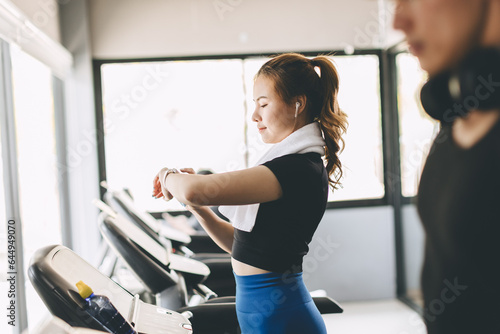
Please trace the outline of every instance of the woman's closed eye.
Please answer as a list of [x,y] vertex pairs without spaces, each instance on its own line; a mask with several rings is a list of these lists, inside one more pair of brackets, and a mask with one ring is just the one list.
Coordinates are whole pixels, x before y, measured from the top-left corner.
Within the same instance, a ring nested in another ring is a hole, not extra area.
[[259,107],[264,108],[268,105],[266,104],[262,105]]

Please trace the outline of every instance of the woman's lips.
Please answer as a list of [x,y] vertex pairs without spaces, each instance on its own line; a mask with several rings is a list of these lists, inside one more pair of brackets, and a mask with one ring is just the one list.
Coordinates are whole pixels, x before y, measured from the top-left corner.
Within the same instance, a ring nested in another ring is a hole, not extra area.
[[258,128],[258,131],[261,132],[265,130],[267,128],[263,127],[265,128]]

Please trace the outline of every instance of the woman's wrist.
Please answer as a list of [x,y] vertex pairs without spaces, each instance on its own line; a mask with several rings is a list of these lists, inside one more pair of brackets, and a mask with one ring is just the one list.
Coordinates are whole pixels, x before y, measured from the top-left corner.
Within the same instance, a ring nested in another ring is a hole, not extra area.
[[179,173],[179,171],[175,168],[167,168],[167,170],[165,172],[163,179],[163,183],[166,188],[166,182],[168,175],[173,174]]
[[167,201],[171,200],[173,197],[169,190],[166,183],[168,175],[176,173],[179,173],[177,169],[173,168],[166,168],[166,167],[159,171],[158,177],[161,188],[161,190],[163,194],[163,199]]

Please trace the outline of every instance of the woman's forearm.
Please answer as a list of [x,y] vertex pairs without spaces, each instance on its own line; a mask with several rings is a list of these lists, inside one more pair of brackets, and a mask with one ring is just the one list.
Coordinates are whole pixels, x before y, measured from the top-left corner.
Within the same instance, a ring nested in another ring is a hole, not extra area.
[[[182,203],[186,204],[188,209],[192,212],[214,242],[226,252],[231,253],[233,240],[234,230],[232,225],[221,219],[208,207],[204,206],[206,200],[199,196],[199,192],[203,193],[203,183],[199,182],[201,175],[193,175],[172,173],[165,176],[159,176],[164,178],[165,187],[168,188],[168,192]],[[203,180],[208,178],[204,177]]]
[[201,207],[190,207],[190,210],[195,216],[211,238],[213,239],[215,243],[225,251],[231,254],[232,248],[234,232],[234,229],[231,224],[219,218],[209,207],[203,206]]
[[192,175],[176,173],[170,173],[161,182],[168,194],[163,194],[170,198],[173,196],[186,205],[197,206],[234,205],[243,205],[268,202],[279,199],[282,195],[281,185],[271,170],[264,166],[258,166],[247,169],[230,172],[208,175]]

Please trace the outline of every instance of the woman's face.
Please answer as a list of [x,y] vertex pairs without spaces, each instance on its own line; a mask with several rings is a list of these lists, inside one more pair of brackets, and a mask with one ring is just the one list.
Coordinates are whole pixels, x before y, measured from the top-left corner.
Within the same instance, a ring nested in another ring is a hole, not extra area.
[[478,39],[483,18],[482,7],[484,3],[482,0],[398,0],[393,24],[395,29],[401,30],[405,33],[411,52],[418,58],[423,69],[432,75],[448,68],[461,59],[471,46]]
[[255,104],[255,109],[252,115],[252,120],[257,123],[257,127],[264,143],[277,143],[281,141],[294,131],[295,121],[295,106],[287,105],[278,95],[275,90],[273,80],[261,75],[256,78],[254,85],[253,93]]

